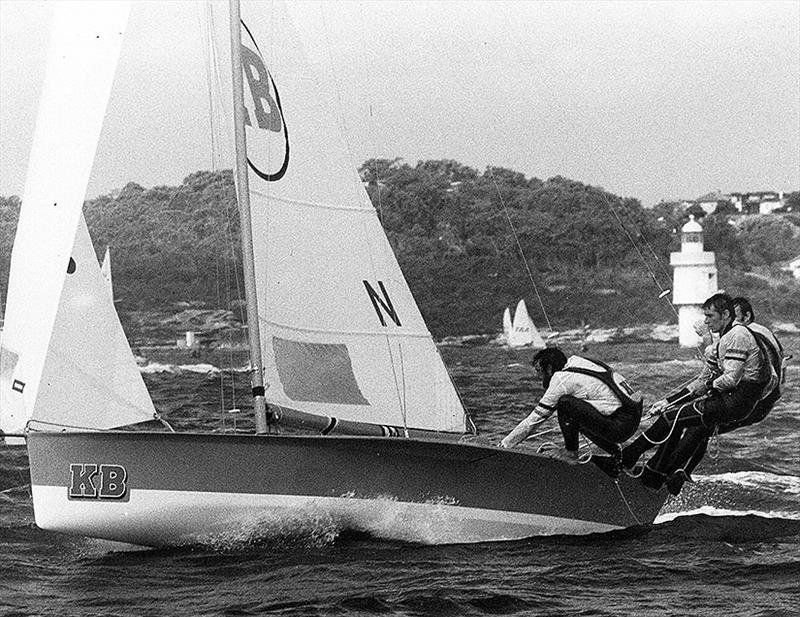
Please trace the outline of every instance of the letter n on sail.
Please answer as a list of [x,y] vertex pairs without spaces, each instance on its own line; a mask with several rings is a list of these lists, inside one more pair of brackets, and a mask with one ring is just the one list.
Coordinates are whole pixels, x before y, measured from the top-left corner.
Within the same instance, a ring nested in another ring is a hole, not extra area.
[[372,287],[368,281],[364,280],[363,282],[369,297],[381,323],[384,328],[387,324],[384,318],[384,313],[399,327],[401,323],[393,306],[388,294],[382,281],[378,281],[378,285],[381,295]]

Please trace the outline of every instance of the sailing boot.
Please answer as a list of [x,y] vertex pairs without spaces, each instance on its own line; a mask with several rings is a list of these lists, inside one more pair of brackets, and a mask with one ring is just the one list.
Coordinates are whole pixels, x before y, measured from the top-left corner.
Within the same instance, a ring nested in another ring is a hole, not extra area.
[[613,479],[617,479],[621,470],[621,459],[613,456],[593,455],[590,460],[593,463],[607,475]]
[[649,464],[645,464],[640,480],[644,486],[656,490],[660,489],[665,483],[667,478],[666,474],[650,467]]
[[610,456],[598,455],[592,455],[590,460],[611,478],[616,479],[619,475],[622,465],[622,450],[617,446],[616,452],[613,452]]

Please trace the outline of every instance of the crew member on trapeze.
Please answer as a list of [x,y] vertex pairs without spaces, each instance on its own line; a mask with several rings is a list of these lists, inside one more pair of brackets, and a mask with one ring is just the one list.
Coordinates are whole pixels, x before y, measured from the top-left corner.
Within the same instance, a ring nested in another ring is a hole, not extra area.
[[689,386],[671,394],[653,405],[650,412],[662,414],[654,423],[622,451],[622,465],[631,470],[643,453],[655,446],[660,446],[657,452],[645,465],[641,478],[644,485],[657,489],[666,482],[670,491],[677,494],[687,476],[684,467],[699,451],[703,452],[708,439],[718,427],[733,425],[748,418],[765,394],[771,392],[777,380],[770,362],[751,331],[742,324],[734,322],[735,312],[732,297],[719,292],[707,299],[703,306],[705,322],[711,332],[720,336],[718,342],[710,347],[710,354],[700,374]]
[[[754,322],[754,312],[751,304],[747,298],[737,297],[732,300],[735,316],[733,325],[740,324],[748,328],[768,361],[770,374],[768,383],[763,389],[760,397],[750,413],[740,420],[718,424],[718,433],[723,434],[761,421],[766,417],[781,396],[780,386],[784,376],[784,351],[782,345],[772,331],[760,324]],[[670,492],[677,495],[685,482],[691,480],[691,474],[703,458],[706,452],[709,440],[714,432],[704,425],[686,429],[683,447],[672,454],[663,471],[666,475],[666,484]],[[715,346],[711,345],[706,350],[706,359],[712,372],[720,374],[715,353]],[[666,451],[671,449],[669,440],[658,448]],[[654,459],[668,455],[657,451]]]
[[573,355],[568,359],[559,348],[546,348],[535,355],[532,361],[533,369],[541,379],[545,392],[530,415],[519,423],[500,443],[501,447],[510,448],[520,443],[533,433],[535,427],[556,412],[565,445],[564,454],[568,462],[578,462],[579,433],[583,433],[587,438],[612,455],[615,461],[621,460],[620,444],[631,437],[638,428],[642,411],[642,395],[631,388],[622,376],[603,362]]

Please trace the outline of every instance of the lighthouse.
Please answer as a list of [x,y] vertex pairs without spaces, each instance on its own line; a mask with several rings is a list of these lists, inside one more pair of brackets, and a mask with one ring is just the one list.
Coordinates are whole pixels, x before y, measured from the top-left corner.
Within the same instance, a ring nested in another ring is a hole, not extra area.
[[702,303],[718,291],[717,271],[714,252],[704,251],[703,240],[703,229],[691,214],[690,219],[681,229],[681,251],[671,253],[670,263],[674,269],[673,294],[673,303],[678,308],[679,324],[679,344],[684,347],[694,347],[702,341],[701,337],[695,330],[695,324],[703,319]]

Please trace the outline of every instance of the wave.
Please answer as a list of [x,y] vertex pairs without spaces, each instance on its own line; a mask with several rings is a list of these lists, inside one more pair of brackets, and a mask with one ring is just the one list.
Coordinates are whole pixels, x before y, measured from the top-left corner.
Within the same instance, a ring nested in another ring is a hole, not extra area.
[[744,512],[708,506],[704,506],[693,511],[659,515],[651,531],[658,537],[663,535],[671,541],[677,537],[691,539],[716,540],[730,543],[751,542],[760,542],[780,538],[788,539],[796,537],[800,543],[800,515],[789,517],[783,512]]
[[698,478],[706,481],[721,482],[737,485],[750,489],[767,489],[793,495],[800,495],[800,477],[795,476],[783,475],[757,471],[742,471],[740,472],[732,472],[717,474],[706,476],[698,476]]
[[771,511],[767,512],[763,511],[751,510],[745,511],[706,505],[690,510],[671,512],[664,512],[659,514],[654,521],[654,525],[659,525],[665,523],[671,522],[679,518],[704,517],[720,518],[725,517],[755,517],[763,519],[775,519],[800,522],[800,512],[795,513],[782,511]]

